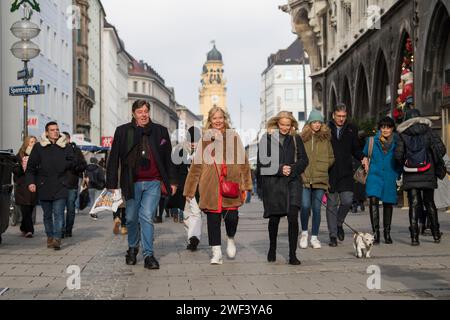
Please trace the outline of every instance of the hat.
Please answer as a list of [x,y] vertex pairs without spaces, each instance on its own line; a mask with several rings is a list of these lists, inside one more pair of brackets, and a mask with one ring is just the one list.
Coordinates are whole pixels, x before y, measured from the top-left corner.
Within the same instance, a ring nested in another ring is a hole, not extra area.
[[318,121],[322,123],[324,122],[324,118],[321,112],[315,109],[314,108],[311,112],[307,121],[307,124]]
[[407,111],[405,117],[405,121],[409,120],[414,118],[421,117],[421,114],[419,110],[417,109],[411,109]]

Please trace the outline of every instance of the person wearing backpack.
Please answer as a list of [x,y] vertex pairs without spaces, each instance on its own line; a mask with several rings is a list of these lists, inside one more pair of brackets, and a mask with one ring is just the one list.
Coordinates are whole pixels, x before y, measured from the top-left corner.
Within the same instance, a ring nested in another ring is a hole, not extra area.
[[409,209],[410,231],[413,246],[419,246],[419,231],[418,222],[424,206],[426,209],[431,226],[431,230],[435,243],[439,243],[441,236],[437,209],[434,200],[434,190],[438,188],[437,181],[437,177],[442,178],[441,173],[442,169],[440,165],[444,164],[443,158],[446,152],[446,148],[439,136],[433,132],[431,128],[432,124],[429,119],[421,117],[420,112],[416,109],[412,109],[407,111],[405,118],[406,121],[399,125],[398,130],[400,137],[395,153],[395,158],[403,167],[403,189],[408,192]]
[[[98,161],[95,157],[91,157],[90,162],[86,169],[85,174],[88,179],[88,185],[90,201],[89,208],[95,203],[97,192],[97,190],[103,190],[105,186],[105,173],[103,169],[98,165]],[[95,220],[98,218],[94,214],[90,216]]]
[[379,201],[383,201],[383,216],[384,238],[386,244],[392,244],[392,240],[390,234],[393,209],[393,205],[397,203],[397,187],[396,182],[402,172],[394,157],[394,153],[398,142],[398,137],[395,133],[395,123],[393,119],[389,117],[385,117],[378,122],[378,132],[375,137],[368,137],[363,153],[369,158],[369,166],[364,168],[368,174],[366,184],[366,192],[370,200],[369,213],[370,211],[370,219],[375,239],[374,244],[380,244],[380,224]]

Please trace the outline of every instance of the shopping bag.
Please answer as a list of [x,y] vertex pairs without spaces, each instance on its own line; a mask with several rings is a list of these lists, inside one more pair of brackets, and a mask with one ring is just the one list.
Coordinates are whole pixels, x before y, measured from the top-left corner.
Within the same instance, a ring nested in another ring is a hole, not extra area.
[[121,189],[111,191],[104,189],[96,200],[89,213],[91,215],[96,214],[103,211],[108,211],[117,212],[118,208],[123,202],[121,193]]

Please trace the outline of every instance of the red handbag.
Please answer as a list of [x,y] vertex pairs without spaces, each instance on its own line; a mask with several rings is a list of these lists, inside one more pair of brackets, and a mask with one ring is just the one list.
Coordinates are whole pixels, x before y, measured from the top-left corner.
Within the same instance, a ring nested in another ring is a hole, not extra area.
[[230,198],[234,199],[239,197],[240,195],[240,191],[239,184],[234,182],[228,181],[225,180],[225,179],[227,175],[227,169],[226,164],[222,164],[222,171],[223,175],[221,176],[219,173],[216,162],[214,161],[215,166],[216,170],[219,180],[219,184],[221,195],[226,198]]

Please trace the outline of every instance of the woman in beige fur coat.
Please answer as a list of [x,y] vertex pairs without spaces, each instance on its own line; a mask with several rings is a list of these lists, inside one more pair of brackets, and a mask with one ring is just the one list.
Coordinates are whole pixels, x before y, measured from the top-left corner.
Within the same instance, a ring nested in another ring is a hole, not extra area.
[[[227,114],[223,109],[216,107],[210,110],[202,139],[186,180],[184,191],[184,196],[189,200],[193,198],[198,187],[200,198],[199,206],[207,216],[209,244],[212,248],[213,257],[210,264],[222,264],[221,237],[221,219],[224,218],[228,238],[227,247],[227,254],[229,258],[234,259],[236,252],[236,248],[234,240],[238,223],[238,209],[244,204],[246,191],[252,191],[252,182],[250,168],[243,145],[238,134],[230,128]],[[239,187],[239,196],[235,198],[228,198],[222,195],[219,181],[227,181],[236,183]]]

